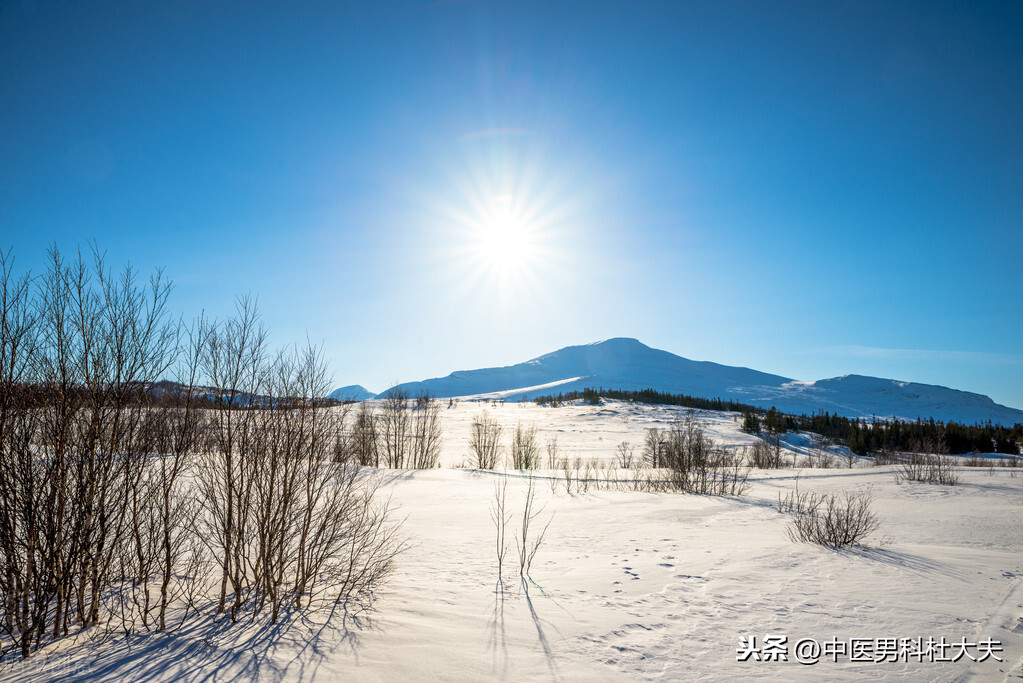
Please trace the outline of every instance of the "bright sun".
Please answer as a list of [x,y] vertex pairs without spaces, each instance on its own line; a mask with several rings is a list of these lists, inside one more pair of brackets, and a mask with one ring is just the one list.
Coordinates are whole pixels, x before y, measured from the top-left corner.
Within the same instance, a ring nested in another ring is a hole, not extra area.
[[450,274],[456,290],[488,302],[524,303],[544,296],[554,274],[564,262],[564,225],[574,212],[574,200],[566,199],[566,185],[561,175],[549,177],[540,161],[532,161],[532,152],[517,141],[489,140],[487,146],[478,145],[466,151],[464,170],[453,166],[448,187],[440,188],[432,198],[449,197],[435,207],[445,245],[437,253],[450,260]]
[[480,255],[486,266],[494,269],[506,275],[527,268],[532,260],[534,248],[530,227],[527,221],[516,214],[513,197],[501,196],[494,199],[486,217],[479,228],[477,247]]

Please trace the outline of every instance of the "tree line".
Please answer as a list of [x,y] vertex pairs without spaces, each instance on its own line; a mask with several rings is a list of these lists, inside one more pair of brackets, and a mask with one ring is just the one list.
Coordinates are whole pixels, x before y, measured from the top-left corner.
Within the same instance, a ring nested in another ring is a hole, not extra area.
[[709,399],[648,389],[634,390],[585,388],[581,390],[534,397],[538,405],[558,406],[570,401],[582,400],[595,406],[602,398],[660,405],[668,405],[723,412],[739,412],[743,414],[743,430],[753,434],[765,432],[770,435],[799,430],[817,433],[849,447],[854,453],[865,456],[887,451],[947,453],[993,452],[1007,454],[1019,454],[1023,438],[1023,423],[1008,427],[990,423],[969,425],[952,421],[944,422],[932,419],[908,421],[893,417],[885,419],[851,418],[823,412],[813,415],[784,413],[773,407],[768,409],[719,398]]
[[601,398],[659,405],[667,405],[706,410],[733,412],[742,412],[748,410],[760,411],[761,409],[729,399],[696,397],[684,394],[675,394],[649,389],[636,390],[606,389],[602,387],[597,389],[585,388],[580,391],[560,392],[556,395],[551,394],[536,396],[533,401],[538,405],[560,406],[565,403],[581,399],[592,405],[598,405]]
[[812,416],[800,415],[792,420],[795,429],[815,432],[846,444],[855,454],[866,455],[881,452],[916,452],[957,454],[976,452],[986,453],[1019,454],[1023,436],[1023,423],[1008,427],[991,423],[968,425],[953,421],[943,422],[932,419],[908,421],[894,417],[882,420],[850,418],[822,412]]

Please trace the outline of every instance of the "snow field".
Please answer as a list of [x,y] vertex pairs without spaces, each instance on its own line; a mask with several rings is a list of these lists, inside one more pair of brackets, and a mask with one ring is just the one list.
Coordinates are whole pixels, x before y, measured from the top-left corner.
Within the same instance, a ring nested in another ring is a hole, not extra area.
[[[383,492],[397,504],[413,547],[400,557],[395,575],[377,595],[376,610],[349,619],[317,613],[287,629],[261,624],[123,639],[119,636],[59,643],[39,658],[0,672],[6,680],[52,680],[54,669],[44,670],[47,660],[68,680],[733,680],[739,677],[775,680],[1015,680],[1023,675],[1023,553],[1023,475],[1007,468],[964,468],[959,486],[896,483],[892,467],[752,471],[749,494],[738,498],[595,489],[568,495],[560,484],[552,494],[548,471],[536,471],[537,506],[544,506],[532,529],[552,520],[527,580],[520,580],[513,536],[520,522],[529,477],[516,471],[481,472],[464,468],[472,419],[485,407],[503,426],[506,445],[516,424],[536,424],[541,451],[546,437],[557,435],[562,456],[613,460],[617,443],[630,440],[639,455],[647,427],[669,425],[677,409],[616,403],[545,408],[529,404],[457,404],[442,410],[445,434],[441,468],[427,471],[379,471]],[[752,635],[760,644],[765,636],[827,640],[912,638],[1002,642],[1001,661],[851,663],[847,655],[808,666],[790,661],[736,661],[742,637]],[[775,510],[777,498],[795,488],[829,492],[870,489],[881,524],[863,547],[839,551],[790,541],[784,532],[789,518]],[[494,524],[490,515],[496,481],[507,480],[509,546],[502,585],[498,584]],[[751,443],[730,414],[700,413],[708,435],[719,443]]]

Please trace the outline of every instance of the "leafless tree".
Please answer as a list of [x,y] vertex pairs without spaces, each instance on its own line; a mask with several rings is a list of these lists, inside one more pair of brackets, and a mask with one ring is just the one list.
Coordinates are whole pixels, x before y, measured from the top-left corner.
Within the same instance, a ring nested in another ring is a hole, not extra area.
[[537,429],[534,424],[524,428],[519,422],[513,435],[511,452],[512,458],[512,464],[515,469],[533,470],[539,465],[539,449],[536,438]]
[[559,467],[559,448],[558,439],[556,435],[546,438],[545,447],[547,458],[547,468],[553,472],[555,470]]
[[662,460],[664,436],[659,428],[652,427],[647,430],[644,441],[644,456],[649,466],[655,469],[663,466]]
[[850,448],[846,447],[844,451],[845,460],[848,468],[852,469],[855,465],[858,458],[857,454]]
[[830,452],[830,448],[832,444],[831,440],[826,436],[818,433],[811,433],[808,463],[811,467],[828,468],[834,466],[834,458]]
[[412,411],[411,428],[411,443],[409,449],[411,457],[410,466],[414,469],[429,469],[437,466],[439,459],[442,440],[442,430],[440,418],[440,404],[426,393],[416,397]]
[[[568,457],[562,457],[559,461],[559,467],[562,472],[563,480],[566,494],[571,495],[573,483],[577,478],[573,476],[573,468],[571,462]],[[578,467],[576,467],[576,474],[578,470]]]
[[960,474],[956,467],[955,459],[951,456],[939,453],[911,452],[902,456],[899,462],[899,468],[896,474],[896,482],[904,481],[950,485],[958,484],[960,480]]
[[118,579],[141,583],[149,580],[152,556],[143,545],[145,496],[145,473],[150,453],[144,428],[147,415],[146,391],[167,369],[174,356],[175,326],[168,320],[166,307],[170,286],[157,271],[146,288],[139,286],[129,265],[116,277],[105,267],[102,256],[94,249],[94,263],[91,271],[80,258],[62,276],[71,304],[70,329],[77,343],[72,353],[81,394],[81,435],[72,454],[77,482],[76,501],[78,528],[74,531],[79,544],[78,614],[84,626],[98,625],[104,588]]
[[199,576],[205,574],[209,559],[197,538],[194,525],[199,509],[188,483],[188,477],[193,474],[193,454],[206,448],[204,442],[210,426],[210,412],[202,409],[199,394],[200,371],[209,331],[206,321],[201,317],[182,332],[178,362],[174,372],[179,392],[152,408],[152,452],[159,455],[153,460],[147,483],[153,488],[153,513],[155,517],[159,550],[159,604],[156,618],[158,631],[166,629],[168,610],[172,602],[185,598],[184,620],[194,606],[196,588],[201,582]]
[[27,279],[12,280],[9,260],[3,262],[3,396],[0,421],[0,450],[3,454],[3,504],[10,516],[3,530],[5,628],[18,640],[22,657],[41,646],[44,636],[60,637],[74,621],[84,627],[98,625],[106,589],[125,578],[124,558],[139,553],[138,515],[147,461],[146,442],[147,390],[173,359],[174,328],[165,311],[170,286],[158,272],[142,287],[129,266],[116,276],[105,267],[102,255],[94,248],[91,266],[81,255],[67,263],[55,248],[50,250],[48,269],[37,279],[34,299]]
[[406,468],[411,458],[410,449],[412,431],[410,398],[407,392],[399,388],[393,388],[387,392],[382,402],[381,433],[381,443],[383,447],[385,464],[391,468]]
[[236,303],[236,316],[210,326],[202,368],[212,386],[216,408],[213,412],[212,447],[200,461],[200,499],[205,511],[206,532],[202,536],[218,556],[221,572],[218,612],[226,610],[229,590],[235,595],[230,615],[236,619],[248,589],[243,559],[252,503],[259,413],[257,402],[268,378],[266,374],[268,349],[267,332],[261,324],[255,300],[247,296]]
[[779,451],[767,442],[759,438],[754,441],[748,451],[749,464],[756,469],[778,469],[784,464]]
[[13,650],[23,657],[74,627],[93,628],[104,622],[129,631],[167,628],[172,604],[184,607],[180,619],[193,615],[219,577],[219,612],[230,606],[233,620],[247,604],[256,612],[268,608],[274,620],[285,607],[303,608],[320,599],[350,601],[387,575],[404,544],[389,504],[380,502],[373,484],[360,475],[345,422],[347,407],[334,408],[319,400],[329,384],[320,350],[310,346],[271,355],[252,299],[239,300],[237,316],[217,324],[199,321],[187,329],[170,320],[167,308],[170,286],[159,272],[142,285],[130,267],[114,275],[94,248],[91,264],[81,256],[67,262],[54,247],[46,272],[36,278],[14,276],[10,253],[0,255],[0,659]]
[[380,438],[377,427],[378,420],[372,405],[367,401],[363,401],[356,414],[351,432],[351,442],[356,458],[361,465],[376,467],[380,467]]
[[726,449],[716,448],[713,442],[706,437],[693,412],[688,410],[682,418],[675,421],[667,432],[662,453],[663,466],[667,471],[667,486],[673,491],[717,495],[740,495],[748,489],[748,467],[743,466],[740,457]]
[[616,449],[616,453],[618,465],[623,469],[631,469],[633,464],[634,452],[634,446],[627,441],[620,442]]
[[492,470],[496,468],[501,460],[502,448],[500,441],[503,429],[501,425],[485,410],[474,418],[470,433],[469,444],[475,467],[486,470]]
[[491,506],[491,518],[495,524],[496,534],[496,553],[498,569],[498,583],[503,585],[503,566],[507,548],[506,532],[507,524],[511,519],[511,513],[507,511],[507,477],[501,477],[494,483],[494,500]]
[[[40,411],[33,409],[37,392],[29,389],[35,379],[33,366],[38,338],[38,310],[31,304],[32,279],[27,275],[18,278],[13,272],[14,260],[11,252],[0,253],[0,553],[0,594],[4,616],[0,631],[25,658],[43,635],[45,613],[35,605],[48,602],[52,591],[45,590],[54,572],[52,555],[49,568],[38,565],[41,518],[56,466],[41,468],[33,456],[32,444],[38,439]],[[0,658],[3,654],[4,638],[0,638]]]
[[520,575],[524,578],[529,577],[531,566],[536,554],[543,542],[546,533],[553,518],[553,513],[538,534],[530,538],[531,531],[534,522],[543,512],[547,505],[536,508],[535,489],[535,480],[531,475],[528,479],[528,485],[521,520],[521,530],[516,532],[516,545],[520,562]]

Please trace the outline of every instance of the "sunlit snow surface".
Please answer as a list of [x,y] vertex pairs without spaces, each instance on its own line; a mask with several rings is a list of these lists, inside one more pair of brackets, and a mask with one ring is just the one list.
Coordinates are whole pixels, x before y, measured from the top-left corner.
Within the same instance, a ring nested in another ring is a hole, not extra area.
[[[198,619],[178,633],[68,640],[0,674],[9,680],[370,680],[734,680],[747,677],[777,680],[1000,680],[1023,676],[1023,532],[1023,472],[1012,478],[1009,468],[964,468],[960,486],[895,483],[892,467],[873,467],[857,460],[855,469],[754,471],[750,494],[737,498],[603,490],[566,494],[560,482],[552,493],[548,472],[538,471],[537,493],[552,524],[532,566],[532,583],[519,581],[515,551],[508,551],[504,589],[498,585],[491,514],[495,480],[507,478],[511,536],[521,513],[527,482],[518,472],[480,472],[462,468],[470,425],[484,407],[505,426],[505,444],[517,423],[537,425],[540,444],[556,435],[563,456],[612,460],[616,444],[626,439],[638,447],[648,426],[666,426],[676,413],[673,409],[617,403],[542,408],[531,404],[457,403],[444,409],[443,467],[432,471],[380,471],[384,492],[398,504],[414,546],[401,557],[392,580],[378,593],[375,610],[355,618],[320,613],[287,629],[259,623],[217,629]],[[847,655],[808,666],[793,662],[736,662],[742,636],[847,641],[852,638],[994,639],[1003,642],[1003,661],[849,663]],[[873,490],[882,525],[863,548],[839,551],[789,541],[784,531],[789,518],[773,508],[778,498],[797,484],[802,490]],[[750,443],[733,414],[700,413],[709,435],[720,443]],[[805,441],[796,435],[789,442],[799,450]]]

